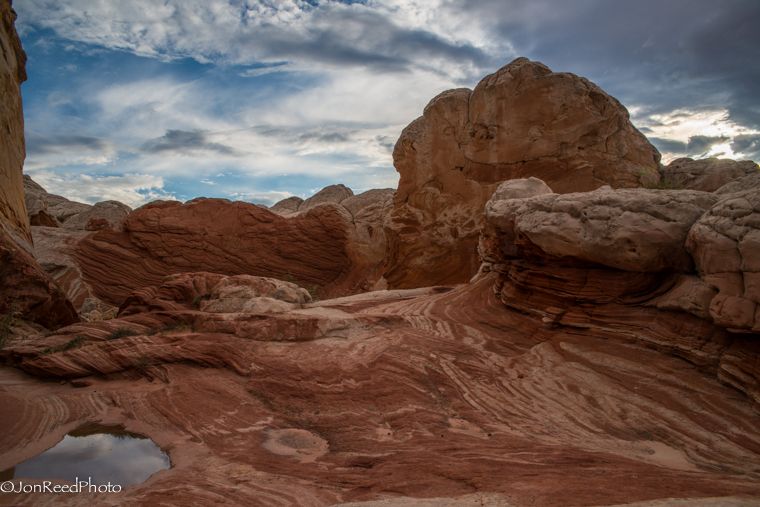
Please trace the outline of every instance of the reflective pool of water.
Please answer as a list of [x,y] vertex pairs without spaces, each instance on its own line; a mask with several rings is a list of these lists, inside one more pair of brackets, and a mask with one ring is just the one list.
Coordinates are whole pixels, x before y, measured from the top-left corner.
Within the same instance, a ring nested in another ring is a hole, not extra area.
[[143,482],[155,472],[169,468],[171,464],[168,456],[149,438],[125,431],[122,427],[95,425],[87,425],[69,433],[55,446],[34,457],[0,473],[0,481],[23,478],[57,480],[73,482],[78,478],[83,481],[91,476],[93,484],[104,484],[108,482],[125,487]]

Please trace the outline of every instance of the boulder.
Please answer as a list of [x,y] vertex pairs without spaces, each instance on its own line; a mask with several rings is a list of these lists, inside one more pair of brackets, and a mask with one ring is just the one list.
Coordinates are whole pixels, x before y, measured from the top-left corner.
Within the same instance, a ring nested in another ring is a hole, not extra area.
[[755,188],[739,192],[720,195],[720,200],[698,219],[689,232],[686,247],[693,256],[697,271],[706,284],[717,292],[710,303],[709,312],[712,319],[719,325],[737,331],[760,332],[760,193]]
[[269,210],[275,213],[282,215],[298,212],[299,206],[305,201],[299,197],[295,196],[292,196],[279,201],[269,208]]
[[342,184],[338,184],[325,187],[315,194],[302,202],[299,206],[298,211],[306,211],[321,204],[328,203],[340,204],[346,198],[353,196],[353,193],[351,189]]
[[665,188],[688,189],[712,192],[733,181],[749,176],[760,176],[760,169],[754,161],[738,161],[727,159],[710,158],[695,160],[688,158],[679,158],[672,161],[666,166],[661,169],[662,177],[661,187]]
[[557,193],[588,191],[604,185],[620,188],[657,184],[660,154],[630,122],[627,110],[616,100],[588,80],[568,73],[555,73],[541,63],[519,58],[481,81],[474,90],[458,89],[445,92],[432,99],[421,116],[405,128],[395,146],[393,156],[400,179],[392,211],[386,223],[389,247],[387,277],[390,286],[399,288],[463,282],[470,278],[479,265],[476,249],[484,205],[502,180],[537,176]]

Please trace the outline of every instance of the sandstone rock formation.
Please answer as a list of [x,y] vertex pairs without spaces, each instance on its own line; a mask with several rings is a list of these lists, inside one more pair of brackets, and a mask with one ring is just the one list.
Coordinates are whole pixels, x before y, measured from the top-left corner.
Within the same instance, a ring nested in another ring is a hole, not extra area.
[[119,305],[132,290],[140,287],[159,284],[165,275],[201,270],[231,275],[248,274],[296,281],[323,297],[335,294],[348,294],[362,289],[368,276],[366,264],[349,241],[353,229],[350,212],[332,205],[322,205],[291,218],[281,217],[261,207],[242,202],[232,202],[221,199],[197,199],[184,204],[170,201],[152,203],[133,212],[127,218],[122,232],[102,230],[80,241],[77,247],[76,260],[82,272],[84,282],[93,288],[95,295],[107,303]]
[[631,187],[657,184],[660,153],[631,125],[626,108],[588,80],[568,73],[555,73],[542,64],[519,58],[481,81],[473,91],[461,89],[444,92],[430,101],[421,117],[404,129],[394,149],[394,165],[401,176],[394,206],[386,227],[389,243],[387,279],[391,287],[410,287],[467,281],[477,269],[479,262],[475,253],[484,205],[500,182],[508,179],[537,176],[557,192],[588,191],[604,185]]
[[121,230],[124,219],[131,212],[131,208],[124,204],[117,201],[105,201],[90,205],[69,200],[61,196],[50,194],[29,176],[24,174],[24,187],[26,203],[30,222],[34,226],[62,227],[67,229],[92,231],[104,229]]
[[366,267],[367,272],[366,283],[362,285],[361,290],[369,290],[373,288],[385,288],[386,283],[382,276],[385,269],[385,260],[387,245],[384,224],[391,210],[394,189],[371,189],[355,196],[351,189],[342,185],[332,185],[322,189],[313,196],[303,201],[296,197],[287,198],[273,205],[269,210],[286,217],[291,217],[318,206],[330,205],[336,207],[338,212],[350,214],[350,220],[354,225],[349,231],[350,238],[348,242],[356,258]]
[[[127,299],[117,320],[72,325],[49,336],[10,346],[0,356],[35,377],[66,379],[71,383],[44,382],[0,368],[0,423],[8,430],[0,433],[0,468],[11,466],[49,446],[84,421],[99,420],[150,436],[170,454],[173,467],[122,493],[119,501],[141,504],[178,503],[216,503],[225,497],[233,504],[326,506],[342,502],[385,501],[385,505],[469,505],[469,501],[509,501],[510,505],[575,506],[616,504],[662,498],[712,498],[719,506],[728,496],[757,501],[760,496],[757,462],[760,439],[756,411],[740,393],[717,381],[709,363],[717,349],[705,341],[702,367],[654,349],[644,341],[620,337],[636,328],[630,314],[618,311],[619,327],[607,328],[612,309],[594,314],[588,325],[550,326],[533,315],[508,309],[493,291],[496,274],[487,274],[476,282],[455,288],[376,292],[297,306],[293,310],[269,312],[266,307],[221,314],[201,310],[204,294],[222,294],[219,285],[240,286],[235,277],[198,273],[173,276],[158,287],[139,290]],[[665,321],[640,314],[659,336],[670,339]],[[679,325],[685,336],[707,336],[695,325],[696,317]],[[93,499],[76,496],[69,501],[76,505]],[[587,289],[605,290],[605,279]],[[41,498],[29,495],[28,504]]]
[[299,211],[306,211],[321,204],[328,203],[340,204],[346,198],[353,196],[352,190],[341,184],[327,186],[326,187],[302,202],[299,207]]
[[698,190],[712,192],[717,190],[724,185],[732,181],[751,175],[760,175],[760,169],[754,161],[738,161],[727,159],[710,158],[694,160],[690,158],[679,158],[672,161],[666,166],[661,169],[662,177],[662,187],[667,188],[676,188]]
[[12,319],[17,317],[40,324],[51,329],[75,322],[77,318],[76,311],[63,293],[37,263],[30,253],[21,247],[6,234],[0,231],[0,317]]
[[292,196],[276,203],[268,209],[273,212],[282,215],[289,213],[294,213],[298,211],[299,207],[303,202],[301,198],[296,196]]
[[760,203],[754,190],[724,195],[690,190],[602,189],[586,193],[554,194],[530,179],[504,182],[485,207],[485,224],[479,247],[484,264],[481,272],[499,272],[498,295],[507,306],[540,317],[548,326],[574,327],[641,341],[654,347],[685,357],[695,364],[709,366],[722,379],[760,402],[760,369],[757,365],[758,342],[734,336],[729,331],[759,331],[756,317],[759,299],[755,279],[760,266]]
[[[10,2],[3,0],[0,4],[0,46],[2,50],[0,61],[0,124],[3,134],[0,138],[0,321],[26,320],[48,327],[55,327],[76,321],[76,314],[65,296],[39,266],[31,254],[32,249],[30,227],[25,205],[22,169],[25,153],[20,85],[26,79],[25,66],[26,57],[14,28],[15,13],[11,8]],[[9,330],[0,330],[0,335],[4,339]]]
[[0,137],[0,228],[19,242],[31,242],[31,237],[24,202],[22,175],[22,167],[25,156],[23,119],[20,86],[26,79],[25,63],[26,56],[14,27],[16,16],[9,1],[3,0],[0,4],[0,46],[2,50],[0,61],[0,125],[3,133]]
[[708,286],[717,291],[709,306],[709,314],[716,324],[732,329],[760,333],[760,193],[755,188],[744,191],[722,195],[720,200],[704,214],[690,230],[686,246],[694,258],[699,275]]

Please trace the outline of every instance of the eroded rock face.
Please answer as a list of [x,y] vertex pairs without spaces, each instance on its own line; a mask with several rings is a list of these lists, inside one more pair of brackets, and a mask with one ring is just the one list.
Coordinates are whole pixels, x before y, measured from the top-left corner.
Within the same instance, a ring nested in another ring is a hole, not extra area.
[[401,176],[394,207],[386,226],[390,246],[386,276],[391,287],[409,287],[467,281],[479,265],[476,249],[484,205],[501,181],[532,176],[542,179],[557,193],[588,191],[607,184],[617,188],[655,184],[658,180],[659,152],[631,125],[626,108],[588,80],[568,73],[555,73],[542,64],[520,58],[482,80],[473,91],[461,89],[444,92],[429,103],[422,116],[405,128],[394,148],[394,165]]
[[122,229],[122,225],[126,217],[131,211],[130,207],[117,201],[105,201],[90,205],[69,200],[61,196],[50,194],[29,176],[24,174],[24,187],[26,203],[30,222],[34,226],[61,227],[72,230],[87,230],[91,231],[107,229],[118,231]]
[[170,201],[152,203],[133,212],[127,218],[122,232],[102,230],[78,242],[76,258],[85,282],[92,286],[96,296],[106,302],[119,305],[130,292],[139,287],[159,284],[166,275],[201,270],[229,275],[248,274],[296,281],[323,297],[330,294],[344,294],[359,291],[367,280],[366,264],[357,254],[350,243],[353,227],[350,213],[344,208],[331,204],[324,204],[291,218],[285,218],[253,204],[215,199],[197,199],[184,204]]
[[717,324],[735,330],[760,332],[760,193],[755,188],[740,192],[721,195],[721,199],[701,217],[690,231],[686,245],[693,257],[699,274],[706,284],[717,292],[710,302],[709,314]]
[[601,188],[592,192],[565,194],[544,193],[538,197],[519,199],[498,192],[486,205],[486,222],[499,233],[498,254],[483,252],[486,257],[522,257],[538,249],[543,257],[560,259],[567,258],[627,271],[642,272],[674,271],[685,272],[693,270],[693,263],[684,243],[693,223],[716,202],[717,197],[707,192]]
[[22,109],[20,86],[26,79],[25,63],[26,56],[14,27],[16,16],[9,1],[3,0],[0,4],[0,45],[2,52],[0,63],[0,126],[2,132],[0,139],[0,227],[17,241],[26,243],[27,248],[31,240],[29,225],[24,200],[22,168],[25,155],[23,114]]
[[268,209],[273,212],[281,215],[293,213],[297,212],[299,208],[303,201],[300,197],[295,196],[291,196],[276,203]]
[[529,180],[506,181],[486,206],[485,225],[479,248],[484,262],[482,272],[498,271],[497,294],[507,306],[540,318],[547,326],[595,329],[610,336],[630,337],[713,369],[721,379],[760,401],[760,369],[752,358],[756,347],[751,341],[737,339],[730,331],[756,332],[758,295],[753,278],[760,265],[760,236],[754,238],[758,230],[760,203],[753,190],[727,195],[689,190],[601,189],[586,193],[556,194]]
[[[14,28],[15,14],[9,2],[4,0],[0,2],[0,123],[0,138],[0,322],[22,320],[53,328],[76,321],[76,313],[64,295],[36,262],[32,254],[32,238],[25,203],[22,167],[25,156],[23,120],[20,85],[26,79],[25,66],[26,57]],[[8,334],[8,330],[0,329],[0,335]],[[24,326],[22,322],[18,327],[23,330]]]
[[733,181],[748,176],[756,175],[760,177],[760,169],[754,161],[740,161],[712,158],[694,160],[690,158],[679,158],[672,161],[666,166],[661,169],[662,177],[662,186],[666,188],[688,189],[712,192]]
[[2,230],[0,230],[0,313],[1,317],[14,316],[36,323],[51,329],[75,322],[78,318],[75,309],[66,297],[31,255]]
[[352,190],[344,185],[340,184],[331,185],[324,188],[312,196],[302,202],[299,207],[299,211],[306,211],[321,204],[328,203],[339,204],[346,198],[353,196]]
[[[760,437],[756,410],[738,392],[717,381],[709,365],[720,350],[705,345],[701,367],[620,334],[635,328],[629,314],[618,315],[621,328],[548,326],[534,316],[506,308],[493,292],[494,274],[458,288],[381,291],[297,306],[294,310],[210,313],[192,302],[225,282],[239,287],[236,277],[197,273],[172,276],[149,296],[145,288],[130,296],[117,320],[73,325],[40,339],[12,344],[0,356],[30,374],[22,376],[0,368],[0,423],[11,429],[0,433],[0,468],[8,467],[44,449],[82,421],[102,420],[147,435],[171,454],[172,466],[143,485],[123,491],[119,501],[147,505],[166,503],[213,503],[228,497],[236,504],[309,505],[327,506],[342,502],[384,501],[383,505],[467,505],[509,499],[509,504],[560,506],[609,505],[656,499],[737,496],[753,499],[759,496],[757,465]],[[671,337],[662,322],[651,318],[646,321],[663,339]],[[689,337],[695,331],[696,317],[684,321],[679,330]],[[746,366],[739,351],[722,354]],[[74,504],[93,502],[80,495],[71,499]],[[71,382],[37,381],[34,376]]]

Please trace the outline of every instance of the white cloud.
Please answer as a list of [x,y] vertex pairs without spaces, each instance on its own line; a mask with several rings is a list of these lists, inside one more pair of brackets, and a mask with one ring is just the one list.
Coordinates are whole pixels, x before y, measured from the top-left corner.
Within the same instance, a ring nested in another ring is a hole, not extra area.
[[92,204],[105,200],[116,200],[135,208],[153,200],[162,199],[174,199],[173,195],[163,190],[164,182],[162,178],[154,175],[138,174],[126,174],[118,176],[105,176],[84,174],[64,175],[44,171],[31,173],[32,178],[49,192],[55,194],[63,195],[72,200]]

